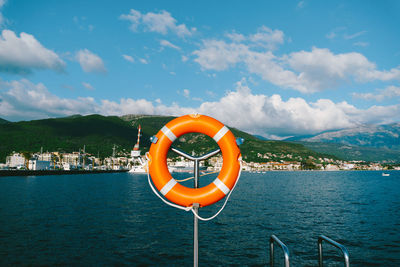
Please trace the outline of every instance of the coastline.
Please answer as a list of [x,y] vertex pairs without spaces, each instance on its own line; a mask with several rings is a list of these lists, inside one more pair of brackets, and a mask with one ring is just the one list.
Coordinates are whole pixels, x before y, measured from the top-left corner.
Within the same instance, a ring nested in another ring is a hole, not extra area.
[[11,170],[0,170],[0,177],[13,176],[33,176],[54,175],[64,175],[85,174],[91,174],[110,173],[118,173],[127,172],[127,170],[69,170],[71,171],[63,170]]
[[[23,176],[33,176],[56,175],[66,175],[87,174],[91,174],[112,173],[124,173],[129,171],[127,170],[69,170],[71,171],[63,170],[5,170],[0,170],[0,177]],[[255,173],[264,174],[268,172],[338,172],[361,171],[365,171],[388,172],[397,171],[395,170],[359,170],[353,169],[351,170],[279,170],[257,171],[247,171],[243,170],[243,172],[250,173]]]

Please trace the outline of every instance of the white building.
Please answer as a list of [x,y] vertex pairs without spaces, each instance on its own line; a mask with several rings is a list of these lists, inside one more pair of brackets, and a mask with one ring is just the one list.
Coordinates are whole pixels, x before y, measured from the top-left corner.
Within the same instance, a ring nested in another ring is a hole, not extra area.
[[53,154],[49,152],[44,152],[46,153],[37,153],[33,156],[36,158],[41,161],[50,161],[48,162],[52,161],[53,157],[54,157]]
[[10,156],[7,156],[6,159],[6,165],[11,168],[16,168],[25,166],[25,159],[23,155],[19,153],[14,153]]
[[7,164],[1,163],[0,164],[0,170],[4,169],[8,169],[8,168]]
[[29,160],[28,167],[29,170],[47,170],[51,168],[51,161],[45,161],[39,160],[33,159],[35,160]]
[[342,165],[342,169],[345,170],[351,170],[355,168],[355,164],[349,163],[345,163]]
[[339,167],[336,165],[332,164],[328,164],[327,166],[326,164],[325,170],[328,171],[335,171],[339,170]]
[[81,160],[81,156],[80,153],[76,152],[72,152],[74,153],[63,153],[61,156],[61,162],[63,165],[63,167],[65,162],[71,166],[75,166],[76,168],[79,164],[80,165]]
[[213,157],[208,160],[210,165],[214,168],[210,168],[210,170],[218,171],[221,170],[223,164],[223,160],[222,156],[217,156]]
[[67,170],[67,171],[71,170],[70,164],[65,162],[63,163],[62,164],[62,168],[63,170]]

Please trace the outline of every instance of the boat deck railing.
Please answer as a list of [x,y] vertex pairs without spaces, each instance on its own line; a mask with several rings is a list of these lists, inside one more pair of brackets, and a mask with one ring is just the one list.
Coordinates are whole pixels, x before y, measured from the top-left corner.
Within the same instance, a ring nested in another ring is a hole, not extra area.
[[344,260],[345,264],[345,267],[349,267],[350,266],[349,261],[349,254],[346,248],[341,244],[323,235],[320,235],[318,239],[318,247],[319,263],[319,267],[322,267],[323,265],[323,259],[322,242],[325,241],[330,244],[340,249],[343,255]]
[[[344,265],[345,267],[349,267],[350,266],[349,259],[349,254],[345,246],[335,241],[330,238],[323,235],[318,236],[318,251],[319,267],[323,267],[323,255],[322,242],[324,241],[333,246],[340,249],[342,253],[344,261]],[[276,243],[280,246],[283,251],[284,257],[284,265],[285,267],[289,267],[290,265],[290,256],[288,247],[277,237],[275,235],[271,235],[270,238],[269,242],[270,248],[270,266],[273,267],[274,265],[274,243]]]
[[289,267],[290,266],[289,257],[289,250],[287,246],[280,240],[274,235],[271,235],[269,243],[270,245],[270,266],[273,267],[274,265],[274,245],[275,241],[282,249],[284,254],[285,267]]

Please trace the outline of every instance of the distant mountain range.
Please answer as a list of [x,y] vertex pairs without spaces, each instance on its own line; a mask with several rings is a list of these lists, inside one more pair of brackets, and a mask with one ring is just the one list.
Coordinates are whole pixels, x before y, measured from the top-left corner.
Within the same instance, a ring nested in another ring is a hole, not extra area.
[[[160,130],[162,126],[175,117],[167,116],[127,115],[119,117],[113,116],[90,115],[86,116],[74,115],[69,117],[28,121],[10,122],[0,118],[0,162],[5,162],[5,157],[14,151],[19,152],[25,151],[34,152],[40,151],[41,147],[46,151],[63,151],[68,152],[77,151],[85,146],[87,152],[99,157],[106,157],[111,155],[113,146],[116,145],[117,151],[120,155],[128,154],[136,141],[138,124],[142,125],[142,135],[140,145],[142,152],[148,151],[150,144],[149,138]],[[400,162],[400,124],[390,124],[388,125],[368,125],[349,129],[327,132],[312,136],[305,136],[282,141],[276,141],[266,140],[234,128],[230,128],[236,137],[242,137],[247,141],[240,147],[245,160],[258,162],[267,161],[264,156],[267,152],[275,155],[267,160],[276,160],[285,159],[284,155],[292,155],[294,161],[297,156],[306,159],[310,156],[315,158],[324,157],[351,160],[360,160],[380,162]],[[198,154],[204,153],[217,148],[216,143],[210,138],[204,135],[190,134],[177,140],[173,145],[190,153],[194,152]]]
[[[111,155],[113,146],[116,145],[118,155],[128,155],[136,141],[138,124],[142,126],[142,134],[140,145],[142,152],[148,151],[150,144],[149,138],[154,135],[168,122],[175,117],[161,116],[129,115],[119,117],[113,116],[90,115],[86,116],[75,115],[69,117],[28,121],[12,122],[1,120],[0,127],[0,162],[5,162],[5,157],[14,151],[19,152],[25,151],[32,152],[39,152],[42,146],[44,151],[52,151],[69,152],[78,151],[85,146],[87,152],[95,156],[106,157]],[[245,143],[240,147],[243,157],[247,161],[263,162],[267,160],[262,156],[267,153],[275,154],[268,160],[292,159],[288,157],[307,159],[310,155],[315,158],[324,157],[334,158],[336,157],[313,151],[301,144],[279,141],[264,141],[237,129],[230,128],[236,137],[241,137],[245,139]],[[216,149],[217,145],[212,138],[199,134],[189,134],[177,139],[173,145],[187,152],[201,154]]]
[[341,130],[326,132],[310,137],[305,138],[297,139],[299,141],[314,142],[335,143],[347,145],[352,145],[364,147],[370,147],[391,149],[400,150],[400,122],[395,124],[381,125],[365,125],[357,127]]
[[321,133],[313,136],[299,137],[292,137],[286,141],[296,141],[315,151],[323,153],[329,153],[341,158],[348,160],[360,160],[373,161],[400,162],[400,123],[393,123],[395,124],[379,125],[365,125],[352,128]]

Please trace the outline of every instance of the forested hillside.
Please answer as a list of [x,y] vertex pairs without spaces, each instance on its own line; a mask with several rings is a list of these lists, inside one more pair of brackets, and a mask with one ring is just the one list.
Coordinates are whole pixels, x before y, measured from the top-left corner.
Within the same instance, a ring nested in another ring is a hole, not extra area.
[[[19,152],[39,152],[42,146],[44,151],[52,151],[69,152],[78,151],[85,146],[87,152],[95,156],[106,157],[111,155],[113,146],[116,146],[117,155],[128,155],[136,141],[138,124],[142,126],[142,135],[140,144],[142,152],[148,151],[150,144],[149,138],[156,133],[169,121],[175,117],[157,116],[127,115],[123,117],[94,115],[82,116],[77,115],[72,117],[28,121],[0,123],[0,162],[5,162],[5,157],[14,151]],[[288,142],[261,140],[247,133],[234,129],[231,129],[235,136],[245,138],[245,143],[240,147],[244,159],[248,161],[266,161],[265,155],[270,154],[268,160],[278,160],[283,158],[287,160],[298,158],[306,159],[310,156],[317,158],[325,155],[313,151],[300,144],[295,144]],[[210,137],[200,134],[187,134],[178,139],[173,145],[189,153],[201,154],[217,148],[217,144]]]

